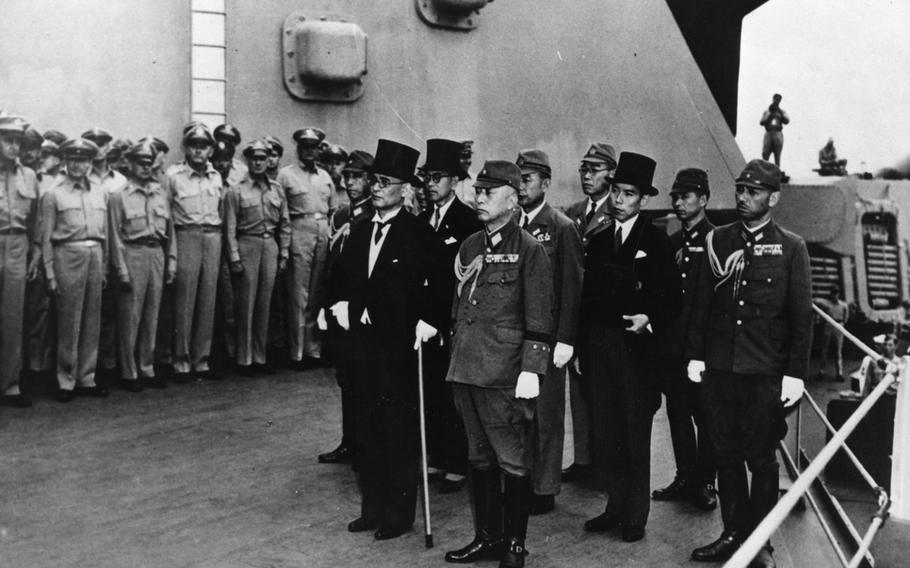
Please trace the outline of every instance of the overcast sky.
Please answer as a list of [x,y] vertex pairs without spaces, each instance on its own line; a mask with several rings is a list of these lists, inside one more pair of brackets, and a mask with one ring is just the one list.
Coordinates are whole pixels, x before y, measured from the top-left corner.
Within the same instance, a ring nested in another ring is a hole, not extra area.
[[892,165],[910,154],[910,0],[771,0],[743,20],[737,139],[746,159],[760,157],[763,129],[757,122],[776,91],[783,95],[781,106],[790,115],[791,123],[783,129],[785,140],[780,167],[793,177],[816,176],[818,150],[833,136],[839,158],[848,158],[848,171],[870,170]]

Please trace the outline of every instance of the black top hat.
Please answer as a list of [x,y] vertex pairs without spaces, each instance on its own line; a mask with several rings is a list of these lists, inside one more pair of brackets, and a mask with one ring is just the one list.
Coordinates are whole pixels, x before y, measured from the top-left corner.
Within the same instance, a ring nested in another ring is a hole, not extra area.
[[423,182],[414,175],[420,152],[412,147],[393,141],[385,139],[379,139],[373,163],[370,169],[370,173],[393,177],[415,185],[419,185]]
[[456,176],[461,180],[468,178],[468,173],[461,167],[460,160],[464,147],[462,143],[451,140],[437,138],[427,140],[427,151],[426,160],[421,169],[428,172],[437,171],[445,172]]
[[656,195],[660,192],[652,185],[654,172],[656,168],[656,163],[652,158],[639,154],[631,152],[622,152],[615,172],[611,181],[615,183],[632,185],[638,187],[644,195]]

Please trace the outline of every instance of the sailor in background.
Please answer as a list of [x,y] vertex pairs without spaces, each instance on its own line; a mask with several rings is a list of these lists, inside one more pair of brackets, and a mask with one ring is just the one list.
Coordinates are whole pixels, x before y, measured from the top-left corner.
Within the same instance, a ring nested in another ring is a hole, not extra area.
[[516,163],[521,171],[521,183],[518,200],[521,209],[519,224],[546,249],[553,276],[552,284],[553,356],[537,398],[533,433],[534,461],[533,473],[534,487],[531,514],[545,514],[555,507],[555,497],[560,490],[565,429],[565,395],[568,363],[573,359],[581,296],[584,267],[583,249],[579,231],[574,222],[546,202],[546,193],[550,187],[552,171],[547,154],[539,149],[520,150]]
[[516,164],[505,161],[487,161],[475,181],[477,214],[485,229],[465,239],[458,254],[456,267],[459,280],[452,312],[454,319],[448,380],[453,384],[454,399],[467,431],[475,521],[475,537],[467,546],[445,553],[446,562],[468,563],[486,559],[500,560],[500,568],[524,567],[526,554],[525,543],[532,496],[533,441],[532,432],[537,396],[551,364],[552,314],[552,272],[545,248],[515,223],[514,214],[518,208],[521,172]]
[[717,501],[714,487],[716,471],[713,447],[700,408],[700,386],[688,380],[686,371],[685,346],[690,332],[697,284],[705,250],[705,238],[714,227],[704,214],[710,195],[707,172],[698,168],[686,168],[677,173],[670,195],[675,213],[683,227],[670,236],[682,280],[682,310],[676,323],[667,330],[666,343],[669,347],[662,375],[662,389],[666,398],[666,408],[676,467],[675,478],[669,486],[652,491],[652,499],[659,501],[671,501],[688,500],[704,511],[716,509]]
[[[719,497],[724,529],[719,539],[692,552],[693,560],[712,562],[727,560],[778,502],[779,468],[775,448],[786,432],[785,409],[800,401],[808,368],[812,335],[811,286],[809,256],[803,239],[777,225],[770,214],[780,199],[781,172],[777,166],[763,160],[751,160],[736,181],[736,203],[740,221],[716,229],[709,234],[696,288],[696,300],[687,350],[690,360],[688,372],[691,381],[702,382],[702,405],[716,453]],[[752,560],[751,567],[774,567],[770,542]],[[746,472],[747,464],[751,473],[751,489]]]

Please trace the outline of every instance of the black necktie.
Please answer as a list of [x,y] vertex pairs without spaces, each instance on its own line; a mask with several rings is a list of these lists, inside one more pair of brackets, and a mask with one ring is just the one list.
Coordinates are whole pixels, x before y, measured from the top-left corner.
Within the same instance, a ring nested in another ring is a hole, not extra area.
[[381,239],[383,235],[383,231],[387,224],[383,222],[379,221],[374,221],[374,225],[376,226],[376,230],[374,238],[374,244],[378,244]]
[[614,252],[618,252],[618,251],[622,245],[622,227],[618,225],[616,231],[614,235]]
[[596,208],[594,202],[591,202],[588,211],[585,216],[585,226],[589,225],[594,216]]
[[523,216],[522,229],[526,230],[529,224],[529,217],[527,214],[523,214]]

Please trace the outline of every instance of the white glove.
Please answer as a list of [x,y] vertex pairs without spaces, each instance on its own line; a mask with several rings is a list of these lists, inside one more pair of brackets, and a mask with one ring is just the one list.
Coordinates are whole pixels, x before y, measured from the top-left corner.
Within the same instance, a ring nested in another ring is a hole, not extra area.
[[574,347],[557,341],[553,351],[553,360],[555,367],[561,369],[572,359],[574,352]]
[[415,336],[414,350],[418,349],[421,343],[426,342],[437,334],[437,329],[429,324],[420,319],[416,325]]
[[623,315],[622,318],[627,321],[629,321],[633,324],[625,330],[637,334],[643,333],[646,331],[652,331],[649,318],[646,314],[635,314],[633,315]]
[[690,381],[694,383],[702,383],[702,376],[705,370],[705,365],[704,361],[698,360],[690,360],[687,367],[687,374]]
[[350,330],[350,323],[348,310],[349,304],[347,301],[339,301],[330,308],[332,314],[336,319],[339,325],[345,330]]
[[319,330],[324,331],[328,329],[325,312],[325,308],[321,308],[318,313],[317,318],[317,326]]
[[515,393],[516,398],[523,399],[535,399],[539,394],[539,378],[537,374],[531,372],[523,371],[519,374],[516,386]]
[[794,377],[784,375],[782,381],[782,388],[781,401],[783,401],[785,407],[793,405],[802,398],[804,391],[804,381]]

